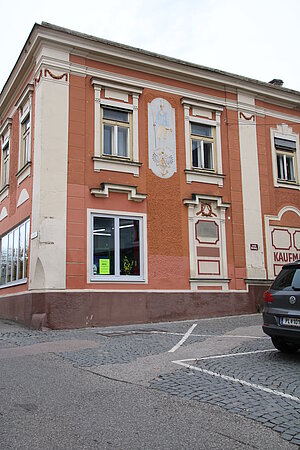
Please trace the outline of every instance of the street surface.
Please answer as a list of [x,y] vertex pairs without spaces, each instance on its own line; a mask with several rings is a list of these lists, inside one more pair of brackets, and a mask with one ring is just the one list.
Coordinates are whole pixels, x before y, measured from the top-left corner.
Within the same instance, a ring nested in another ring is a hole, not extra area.
[[32,331],[6,321],[0,321],[0,450],[104,449],[114,450],[157,449],[298,449],[300,444],[300,351],[295,355],[284,355],[274,349],[270,340],[261,330],[262,319],[260,314],[253,315],[179,322],[56,331]]

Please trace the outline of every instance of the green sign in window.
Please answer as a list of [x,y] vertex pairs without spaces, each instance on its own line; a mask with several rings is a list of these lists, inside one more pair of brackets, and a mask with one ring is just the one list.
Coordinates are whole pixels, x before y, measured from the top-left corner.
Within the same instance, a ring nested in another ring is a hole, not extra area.
[[110,259],[100,259],[99,262],[99,271],[100,275],[109,275],[110,273]]

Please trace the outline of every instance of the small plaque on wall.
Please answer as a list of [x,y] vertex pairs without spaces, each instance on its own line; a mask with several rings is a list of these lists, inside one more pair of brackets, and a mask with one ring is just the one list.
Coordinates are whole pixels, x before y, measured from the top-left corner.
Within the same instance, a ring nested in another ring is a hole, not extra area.
[[256,243],[250,243],[250,250],[254,251],[258,251],[259,249],[259,245]]

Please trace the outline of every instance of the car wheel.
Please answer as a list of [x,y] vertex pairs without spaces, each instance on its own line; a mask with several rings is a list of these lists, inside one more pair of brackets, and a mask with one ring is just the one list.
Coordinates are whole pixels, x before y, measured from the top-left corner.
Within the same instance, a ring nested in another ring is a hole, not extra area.
[[300,348],[299,345],[287,342],[277,337],[271,337],[272,342],[275,348],[282,352],[287,353],[296,353],[299,349]]

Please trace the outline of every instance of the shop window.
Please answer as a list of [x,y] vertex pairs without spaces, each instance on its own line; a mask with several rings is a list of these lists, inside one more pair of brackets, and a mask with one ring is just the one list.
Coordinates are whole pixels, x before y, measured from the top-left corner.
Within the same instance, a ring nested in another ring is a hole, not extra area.
[[143,259],[142,218],[122,216],[98,215],[92,215],[92,270],[91,279],[94,281],[139,281],[143,280]]
[[1,286],[3,287],[20,283],[22,282],[26,282],[27,278],[28,264],[29,240],[30,221],[28,220],[1,238]]

